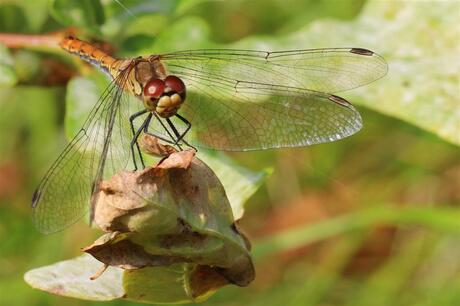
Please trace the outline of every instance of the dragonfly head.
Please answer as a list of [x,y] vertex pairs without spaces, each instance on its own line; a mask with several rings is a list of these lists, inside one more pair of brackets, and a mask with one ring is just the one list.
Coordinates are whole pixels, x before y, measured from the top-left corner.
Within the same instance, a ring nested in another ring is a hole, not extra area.
[[155,112],[162,117],[167,118],[175,115],[177,111],[185,100],[186,94],[186,87],[182,80],[178,76],[169,75],[164,80],[157,78],[153,78],[145,84],[143,92],[143,98],[145,107],[149,110]]

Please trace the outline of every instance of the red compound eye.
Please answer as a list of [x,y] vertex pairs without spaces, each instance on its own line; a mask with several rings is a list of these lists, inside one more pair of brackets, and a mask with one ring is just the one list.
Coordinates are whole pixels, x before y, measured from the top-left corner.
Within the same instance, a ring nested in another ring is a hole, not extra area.
[[156,98],[158,98],[163,94],[165,87],[165,82],[159,79],[153,79],[148,82],[147,83],[144,88],[144,96]]
[[183,94],[185,91],[185,85],[180,78],[171,75],[167,77],[166,77],[165,81],[166,87],[170,88],[173,92],[175,92],[179,94]]

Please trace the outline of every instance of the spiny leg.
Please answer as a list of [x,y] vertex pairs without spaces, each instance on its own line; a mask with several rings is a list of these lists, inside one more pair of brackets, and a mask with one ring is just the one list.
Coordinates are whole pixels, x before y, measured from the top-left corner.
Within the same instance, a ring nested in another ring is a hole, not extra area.
[[[136,144],[139,149],[138,144],[137,142],[138,138],[143,130],[150,120],[152,116],[152,115],[150,112],[149,114],[144,121],[140,127],[135,133],[130,145],[131,145],[131,150],[134,152],[134,144],[135,146]],[[141,154],[140,153],[140,157],[141,163],[143,168],[145,168],[145,165]],[[134,171],[138,170],[137,169],[137,165],[135,159],[134,160],[134,167],[135,167]],[[133,154],[133,158],[134,157],[134,153]]]
[[[160,123],[165,131],[166,131],[168,135],[173,141],[164,139],[165,138],[157,137],[160,139],[177,146],[180,150],[182,150],[181,146],[175,141],[175,137],[171,134],[169,130],[164,124],[159,116],[155,113],[154,114],[156,118]],[[177,138],[177,130],[176,132],[174,127],[173,131],[176,135]],[[165,119],[168,120],[170,119]],[[154,134],[153,136],[155,136]]]
[[[130,125],[133,136],[133,139],[137,139],[138,135],[136,138],[136,132],[134,126],[134,120],[138,117],[148,112],[148,110],[144,109],[144,110],[137,112],[129,117]],[[135,167],[134,171],[136,171],[137,167],[135,155],[133,144],[133,142],[131,142],[131,150],[134,166]],[[135,141],[135,145],[137,149],[142,165],[145,167],[139,145],[137,141]]]
[[144,127],[144,133],[151,136],[159,139],[165,142],[172,144],[174,144],[174,142],[172,141],[155,134],[151,132],[149,132],[148,128],[152,117],[150,117],[148,122]]
[[[177,138],[175,145],[182,149],[178,143],[179,139],[180,141],[181,136],[172,122],[169,118],[166,118],[166,120],[173,131]],[[197,151],[197,149],[188,143],[184,140],[182,138],[182,142],[183,142],[188,146],[192,148],[196,151]]]
[[191,124],[189,121],[180,115],[178,114],[176,114],[177,117],[187,125],[187,127],[184,132],[181,133],[183,134],[179,134],[172,121],[168,118],[167,117],[167,121],[170,126],[173,130],[177,138],[176,143],[174,144],[179,145],[177,144],[181,141],[187,145],[187,146],[192,148],[196,151],[198,150],[193,146],[183,139],[184,137],[190,129],[192,125]]
[[183,122],[187,125],[187,127],[183,133],[178,137],[177,142],[181,141],[183,138],[187,133],[190,129],[192,125],[187,119],[178,114],[174,115],[177,117]]

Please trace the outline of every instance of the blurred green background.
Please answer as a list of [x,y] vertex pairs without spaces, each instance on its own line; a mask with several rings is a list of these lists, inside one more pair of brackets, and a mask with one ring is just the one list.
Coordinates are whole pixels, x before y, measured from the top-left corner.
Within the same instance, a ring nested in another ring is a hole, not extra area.
[[[214,47],[279,50],[324,47],[364,47],[381,54],[389,62],[389,73],[385,78],[365,87],[341,94],[357,106],[364,120],[364,128],[357,134],[342,141],[298,149],[229,154],[236,163],[256,173],[271,169],[263,184],[246,203],[241,226],[252,240],[257,279],[248,288],[224,287],[202,305],[347,305],[351,306],[406,305],[460,305],[460,60],[460,1],[320,1],[316,0],[216,1],[197,0],[157,1],[135,0],[30,1],[0,0],[0,32],[44,36],[73,27],[80,37],[99,42],[117,56],[130,56],[175,50]],[[95,305],[99,303],[60,297],[33,289],[22,280],[27,270],[79,255],[81,247],[88,245],[98,234],[83,222],[55,235],[43,236],[32,225],[29,206],[31,195],[41,176],[65,144],[64,122],[67,82],[78,75],[88,77],[99,73],[56,48],[32,44],[14,47],[0,38],[0,305]],[[115,301],[106,305],[136,305],[132,302]]]

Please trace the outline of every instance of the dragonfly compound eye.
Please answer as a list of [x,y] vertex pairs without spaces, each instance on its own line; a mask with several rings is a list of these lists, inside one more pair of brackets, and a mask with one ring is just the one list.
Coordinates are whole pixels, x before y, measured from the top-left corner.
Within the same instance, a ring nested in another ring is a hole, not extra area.
[[144,96],[152,98],[158,98],[164,93],[165,87],[165,83],[163,80],[157,79],[153,79],[146,83],[144,87]]
[[177,93],[181,96],[183,96],[185,93],[185,89],[186,91],[185,85],[182,80],[179,77],[171,75],[165,78],[166,91],[169,91],[167,90]]

